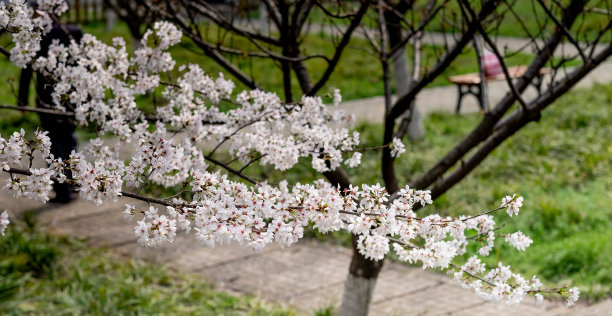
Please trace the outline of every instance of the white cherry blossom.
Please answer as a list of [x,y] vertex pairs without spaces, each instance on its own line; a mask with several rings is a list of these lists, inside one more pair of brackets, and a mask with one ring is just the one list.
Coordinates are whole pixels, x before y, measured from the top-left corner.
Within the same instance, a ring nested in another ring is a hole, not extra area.
[[393,157],[397,157],[403,153],[405,152],[405,147],[400,138],[393,138],[393,140],[391,146],[391,156]]
[[518,215],[519,209],[522,206],[523,198],[522,196],[518,196],[515,194],[511,196],[507,196],[502,199],[502,207],[506,207],[506,211],[511,218],[513,215]]
[[523,251],[533,243],[532,239],[522,233],[522,232],[518,231],[518,232],[513,233],[506,236],[505,240],[511,245],[520,251]]
[[566,297],[567,303],[566,302],[567,307],[569,307],[573,306],[578,299],[580,295],[580,291],[579,288],[575,287],[573,287],[568,290],[568,296]]
[[8,217],[8,213],[5,209],[0,215],[0,234],[4,236],[5,232],[5,230],[10,223],[10,221]]

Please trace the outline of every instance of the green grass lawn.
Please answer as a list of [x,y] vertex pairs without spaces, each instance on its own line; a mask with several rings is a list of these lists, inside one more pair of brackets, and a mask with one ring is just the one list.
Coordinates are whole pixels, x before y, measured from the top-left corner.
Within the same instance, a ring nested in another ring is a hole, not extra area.
[[[504,211],[496,215],[496,222],[507,225],[501,232],[521,231],[533,239],[534,243],[522,253],[503,244],[487,260],[488,264],[494,264],[499,260],[530,277],[533,273],[540,276],[551,286],[577,284],[590,300],[612,295],[612,158],[612,86],[599,86],[589,90],[577,90],[565,96],[543,113],[541,120],[527,126],[493,152],[474,172],[427,208],[420,211],[420,214],[440,213],[446,215],[472,214],[499,206],[502,196],[513,193],[521,194],[526,198],[520,216],[509,218]],[[426,139],[416,143],[405,142],[407,150],[396,167],[402,185],[431,166],[479,122],[481,114],[462,115],[434,114],[425,119]],[[383,183],[380,171],[380,153],[366,151],[362,159],[362,165],[349,171],[353,183]],[[284,178],[291,182],[307,182],[322,177],[310,169],[308,160],[288,172],[280,172],[266,168],[252,169],[252,175],[279,181]],[[382,141],[382,125],[361,125],[356,128],[362,133],[363,146],[379,146]],[[331,239],[345,245],[349,243],[348,233],[336,232]],[[308,236],[329,240],[329,236],[312,233]]]
[[248,296],[236,296],[214,290],[198,276],[186,275],[162,266],[147,264],[131,260],[120,260],[109,251],[89,248],[83,241],[49,234],[34,225],[30,219],[25,222],[14,222],[7,228],[6,235],[0,237],[0,315],[151,315],[284,315],[294,315],[294,312]]
[[[541,28],[545,30],[544,34],[551,34],[555,27],[553,22],[542,8],[537,0],[502,0],[496,10],[496,14],[504,17],[489,24],[488,30],[493,34],[500,36],[519,37],[537,37]],[[570,30],[575,31],[581,30],[575,38],[579,41],[593,40],[597,34],[597,31],[603,29],[609,21],[609,16],[601,13],[592,12],[593,8],[607,10],[611,8],[608,0],[598,0],[587,3],[585,13],[580,15]],[[424,30],[435,32],[457,32],[456,26],[461,19],[461,12],[458,1],[448,1]],[[348,25],[351,21],[347,19],[329,19],[320,8],[314,8],[310,15],[310,20],[314,23],[332,23],[342,25]],[[407,21],[413,21],[417,26],[420,21],[428,1],[416,1],[412,11],[408,11],[405,17]],[[378,16],[374,10],[370,10],[364,18],[364,24],[372,28],[377,28]],[[340,12],[348,12],[349,7],[355,9],[359,6],[356,2],[344,2]],[[471,5],[478,11],[481,6],[481,1],[470,0]],[[611,42],[612,38],[608,31],[608,35],[602,38],[601,42]],[[339,7],[332,5],[326,7],[334,12]],[[562,16],[556,9],[553,13],[557,17]],[[553,2],[543,1],[550,8]],[[560,1],[565,7],[570,1]],[[557,4],[552,7],[557,8]]]

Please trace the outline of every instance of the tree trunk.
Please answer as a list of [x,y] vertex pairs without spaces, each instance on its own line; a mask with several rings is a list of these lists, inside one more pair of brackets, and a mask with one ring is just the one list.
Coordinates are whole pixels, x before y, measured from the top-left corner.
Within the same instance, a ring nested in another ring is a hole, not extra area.
[[[391,56],[394,80],[396,89],[396,95],[399,99],[409,92],[412,84],[418,74],[419,58],[415,58],[414,64],[415,70],[415,76],[411,75],[410,68],[407,59],[405,48],[408,43],[406,43]],[[393,10],[386,10],[384,20],[389,40],[389,45],[391,49],[402,43],[404,36],[404,31],[401,22],[401,16],[412,9],[414,1],[408,0],[401,0],[393,6]],[[411,140],[421,140],[424,136],[425,132],[420,111],[415,100],[411,106],[411,110],[404,113],[401,118],[403,120],[408,120],[408,134]],[[418,56],[420,48],[415,43],[415,57]]]
[[[338,316],[366,316],[369,311],[369,306],[372,299],[374,289],[377,277],[383,265],[384,260],[378,261],[371,261],[362,256],[357,249],[358,236],[352,235],[352,243],[353,255],[349,269],[349,273],[346,280],[341,304],[338,311]],[[322,173],[333,186],[339,186],[341,190],[349,187],[350,180],[346,171],[338,167],[335,171]]]
[[371,301],[377,278],[366,279],[368,278],[359,277],[352,274],[348,274],[345,284],[345,289],[343,293],[342,302],[338,312],[338,316],[358,316],[362,315],[364,316],[368,315],[370,302]]
[[378,275],[384,263],[384,260],[376,261],[372,261],[362,256],[358,251],[356,246],[357,244],[358,236],[352,235],[353,255],[348,275],[346,281],[341,304],[338,311],[338,316],[366,316],[369,312],[370,303],[372,299]]
[[115,24],[117,19],[116,18],[115,12],[109,7],[107,7],[104,12],[105,14],[105,31],[107,32],[111,32]]
[[[403,47],[392,57],[393,73],[396,90],[396,95],[400,98],[408,92],[412,83],[412,80],[405,50]],[[425,134],[423,123],[423,118],[418,107],[417,108],[416,101],[412,106],[411,111],[408,111],[404,114],[409,116],[410,121],[408,127],[408,134],[411,140],[415,141],[423,138]],[[391,40],[391,46],[393,46],[393,40]]]
[[259,20],[260,32],[265,35],[269,35],[270,29],[269,31],[268,16],[268,11],[264,2],[262,1],[261,1],[258,8],[259,12]]

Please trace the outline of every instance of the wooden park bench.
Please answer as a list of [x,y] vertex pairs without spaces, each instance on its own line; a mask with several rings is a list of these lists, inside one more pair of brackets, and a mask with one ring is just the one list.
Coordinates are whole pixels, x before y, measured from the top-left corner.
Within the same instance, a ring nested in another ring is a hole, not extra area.
[[[458,89],[458,100],[456,109],[456,113],[459,113],[462,99],[465,94],[473,94],[478,100],[480,108],[484,111],[486,111],[486,96],[482,90],[481,77],[479,73],[471,73],[459,75],[449,77],[448,80],[456,85]],[[516,66],[507,68],[511,79],[514,79],[523,76],[528,67],[526,66]],[[550,72],[550,68],[542,68],[537,76],[531,84],[537,89],[538,93],[541,91],[542,77],[546,74]],[[485,82],[505,80],[505,75],[502,73],[494,76],[485,76]]]

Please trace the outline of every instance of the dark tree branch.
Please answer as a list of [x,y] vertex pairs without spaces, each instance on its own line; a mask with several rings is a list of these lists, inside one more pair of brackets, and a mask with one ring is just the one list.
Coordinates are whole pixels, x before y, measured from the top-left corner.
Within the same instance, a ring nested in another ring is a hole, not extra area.
[[235,33],[250,41],[260,48],[258,41],[260,41],[277,46],[282,44],[279,40],[262,34],[249,31],[240,27],[233,21],[228,21],[206,1],[187,0],[182,2],[192,8],[197,12],[211,19],[216,24],[224,29]]
[[327,16],[337,19],[346,19],[353,18],[357,15],[354,13],[342,14],[338,13],[334,13],[329,10],[323,5],[323,1],[317,0],[319,1],[315,1],[315,5],[320,9],[321,9],[323,13]]
[[[255,81],[241,70],[233,64],[217,51],[215,46],[205,41],[199,36],[190,32],[185,33],[205,54],[211,58],[218,64],[225,69],[238,80],[246,86],[251,89],[258,89],[259,87]],[[177,18],[173,19],[178,24],[185,30],[190,28]]]
[[[496,44],[493,42],[484,29],[480,22],[476,22],[478,30],[484,40],[492,50],[496,56],[499,62],[503,72],[507,84],[515,99],[519,102],[523,109],[523,110],[527,110],[525,101],[522,98],[520,93],[516,89],[515,85],[513,84],[511,75],[509,73],[507,65],[505,64],[504,57],[499,51]],[[468,1],[464,0],[460,1],[464,8],[472,18],[474,21],[476,18],[476,16]],[[484,85],[485,79],[482,75],[482,67],[480,67],[481,71],[481,85],[485,86]],[[477,58],[479,58],[479,52],[477,52]]]
[[[492,132],[495,125],[515,102],[515,98],[512,93],[508,93],[497,105],[495,108],[485,114],[483,119],[480,124],[476,127],[459,143],[432,167],[426,171],[418,178],[411,182],[410,186],[418,189],[422,189],[426,188],[439,179],[442,175],[459,161],[466,154],[473,148],[486,139]],[[523,75],[516,84],[517,92],[522,93],[540,70],[552,56],[554,51],[563,38],[561,30],[557,30],[549,39],[544,47],[539,53]],[[579,13],[581,12],[584,6],[584,1],[578,0],[574,0],[566,10],[563,18],[563,22],[567,27],[571,27]]]
[[313,87],[310,91],[304,91],[306,95],[312,96],[316,94],[327,82],[329,78],[335,69],[345,48],[346,48],[354,31],[360,24],[369,6],[368,0],[361,0],[361,3],[359,9],[356,14],[351,23],[344,33],[341,40],[336,47],[334,55],[325,71],[321,77]]
[[72,117],[72,119],[75,115],[74,112],[66,112],[62,111],[43,108],[35,107],[22,106],[4,105],[0,105],[0,109],[8,109],[29,112],[33,112],[53,115],[67,117]]
[[[413,30],[402,39],[394,40],[390,49],[389,54],[394,55],[399,50],[405,47],[411,39],[415,36],[422,35],[426,26],[433,20],[443,7],[447,1],[444,1],[440,6],[434,7],[436,0],[430,0],[425,11],[425,17],[417,28]],[[404,8],[399,7],[393,12],[404,10]],[[387,14],[387,19],[391,18]],[[411,7],[405,7],[406,10]],[[397,16],[396,12],[393,16]]]
[[322,54],[312,54],[304,56],[299,56],[293,57],[281,55],[268,50],[257,52],[238,49],[222,46],[220,44],[215,46],[210,45],[220,52],[240,56],[247,56],[254,57],[271,59],[279,61],[288,61],[293,63],[297,63],[316,58],[322,59],[329,63],[330,59],[326,56]]
[[[203,40],[198,30],[194,35],[194,32],[189,25],[189,23],[183,19],[179,13],[174,10],[173,6],[170,4],[166,6],[164,11],[160,11],[159,13],[166,18],[178,25],[185,33],[205,54],[211,58],[218,64],[225,69],[238,80],[251,89],[256,89],[260,87],[251,78],[234,65],[216,50],[215,46]],[[149,9],[153,10],[156,9],[147,3]]]
[[582,79],[598,65],[612,55],[612,43],[594,58],[568,75],[564,80],[551,87],[546,93],[527,104],[528,111],[516,111],[498,126],[496,126],[495,130],[479,148],[475,153],[466,160],[454,171],[443,179],[437,182],[431,189],[432,199],[437,198],[465,177],[485,159],[494,149],[519,130],[530,122],[539,120],[541,115],[541,111],[548,107],[558,98],[565,93]]
[[220,161],[219,161],[211,156],[207,155],[208,156],[204,156],[205,159],[225,169],[229,172],[251,183],[252,184],[256,184],[259,182],[247,176],[240,171],[235,169]]
[[563,33],[568,40],[573,44],[582,58],[583,62],[587,62],[587,58],[579,44],[577,40],[573,36],[566,26],[562,24],[550,10],[542,0],[538,0],[541,7],[548,16]]
[[280,14],[274,4],[271,0],[262,0],[268,12],[268,15],[272,20],[276,27],[280,29],[281,25],[280,18],[281,20]]
[[417,94],[442,73],[461,52],[470,41],[477,30],[477,23],[489,15],[494,12],[498,0],[489,0],[484,3],[476,21],[469,21],[469,28],[463,33],[461,37],[451,49],[431,68],[429,72],[425,74],[419,82],[415,84],[409,92],[398,100],[393,107],[387,118],[388,121],[392,121],[396,119],[406,111],[410,106]]

